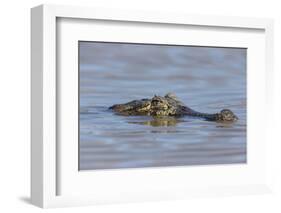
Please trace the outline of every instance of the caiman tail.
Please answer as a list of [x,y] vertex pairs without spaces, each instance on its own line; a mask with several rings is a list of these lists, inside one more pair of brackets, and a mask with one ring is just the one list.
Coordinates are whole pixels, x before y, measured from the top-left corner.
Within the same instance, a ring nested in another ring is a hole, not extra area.
[[238,118],[231,110],[227,109],[220,110],[222,111],[218,113],[209,114],[211,113],[204,113],[198,112],[189,108],[185,106],[184,105],[182,109],[184,114],[189,116],[198,117],[204,118],[205,120],[212,121],[226,121],[230,122],[237,121],[238,119]]

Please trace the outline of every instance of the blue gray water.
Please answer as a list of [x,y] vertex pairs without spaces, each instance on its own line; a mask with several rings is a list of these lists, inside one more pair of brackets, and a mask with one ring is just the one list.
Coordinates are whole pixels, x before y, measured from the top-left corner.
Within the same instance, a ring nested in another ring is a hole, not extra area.
[[[246,49],[178,46],[121,44],[112,43],[79,42],[80,60],[80,142],[79,146],[80,170],[128,168],[170,166],[221,164],[246,163]],[[109,106],[118,103],[124,103],[135,99],[148,98],[155,94],[164,95],[169,92],[173,92],[188,106],[198,111],[213,113],[217,112],[224,108],[230,108],[239,118],[238,122],[231,124],[216,123],[189,117],[176,118],[170,117],[157,119],[147,116],[119,116],[108,110]]]

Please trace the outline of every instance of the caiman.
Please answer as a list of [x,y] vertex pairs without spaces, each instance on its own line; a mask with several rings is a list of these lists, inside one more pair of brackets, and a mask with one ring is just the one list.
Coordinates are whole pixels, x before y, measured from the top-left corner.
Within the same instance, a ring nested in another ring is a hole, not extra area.
[[199,117],[209,121],[228,122],[233,122],[238,120],[238,118],[232,111],[228,109],[224,109],[217,113],[204,113],[196,111],[188,107],[182,102],[178,99],[176,95],[172,93],[167,93],[164,97],[156,95],[150,99],[146,99],[134,100],[127,103],[121,104],[117,104],[108,108],[121,115],[125,115],[129,116],[130,115],[134,116],[139,115],[144,115],[156,117],[169,116],[173,116],[177,117],[186,116]]

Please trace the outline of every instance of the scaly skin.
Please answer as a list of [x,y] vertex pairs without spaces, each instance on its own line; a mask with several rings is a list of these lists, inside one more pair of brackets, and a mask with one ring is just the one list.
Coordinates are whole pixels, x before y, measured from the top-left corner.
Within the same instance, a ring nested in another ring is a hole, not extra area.
[[228,109],[224,109],[217,113],[211,114],[198,112],[186,106],[180,101],[178,99],[174,94],[168,92],[164,97],[155,95],[152,99],[146,99],[136,100],[123,104],[118,104],[114,105],[109,108],[110,109],[121,115],[147,115],[156,117],[167,116],[177,116],[175,117],[183,116],[187,116],[200,117],[210,121],[235,122],[238,118],[232,111]]

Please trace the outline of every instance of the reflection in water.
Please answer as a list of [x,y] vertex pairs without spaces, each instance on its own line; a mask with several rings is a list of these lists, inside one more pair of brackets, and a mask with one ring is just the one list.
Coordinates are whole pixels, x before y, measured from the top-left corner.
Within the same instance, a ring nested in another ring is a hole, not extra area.
[[235,121],[234,123],[230,122],[229,123],[227,122],[216,122],[219,123],[215,126],[218,128],[233,128],[233,125],[235,125]]
[[166,116],[162,117],[152,117],[152,119],[147,121],[138,121],[128,122],[128,123],[144,125],[152,126],[156,127],[163,126],[174,126],[181,122],[185,122],[184,121],[178,118]]

